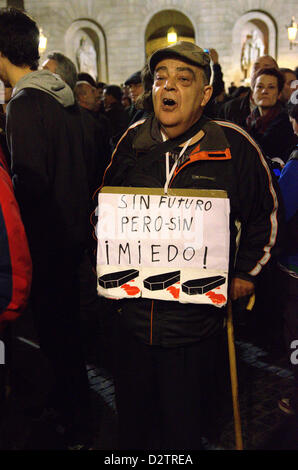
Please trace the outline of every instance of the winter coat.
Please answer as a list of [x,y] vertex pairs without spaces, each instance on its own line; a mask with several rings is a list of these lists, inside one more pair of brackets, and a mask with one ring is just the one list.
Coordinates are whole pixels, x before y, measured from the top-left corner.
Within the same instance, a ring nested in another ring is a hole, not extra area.
[[[252,281],[269,260],[277,240],[279,215],[277,198],[273,185],[270,172],[263,156],[257,145],[245,131],[232,123],[201,118],[202,137],[185,152],[172,177],[169,188],[219,189],[227,191],[231,206],[230,227],[231,236],[230,263],[230,271],[233,276]],[[146,343],[168,347],[182,345],[201,340],[216,333],[223,326],[224,310],[207,305],[189,304],[185,305],[178,302],[156,301],[140,298],[121,301],[121,312],[128,327],[140,340]],[[164,187],[166,178],[165,159],[163,154],[151,160],[146,159],[146,154],[159,144],[162,140],[156,118],[152,117],[144,121],[138,122],[125,133],[119,142],[106,171],[102,186]],[[236,255],[236,237],[240,235],[239,226],[241,226],[240,244]]]

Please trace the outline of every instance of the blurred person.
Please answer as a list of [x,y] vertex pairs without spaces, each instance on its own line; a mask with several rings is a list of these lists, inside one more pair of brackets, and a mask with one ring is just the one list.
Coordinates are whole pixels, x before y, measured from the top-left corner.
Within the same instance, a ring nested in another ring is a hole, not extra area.
[[78,269],[86,246],[89,220],[88,213],[89,191],[80,113],[70,87],[58,76],[46,70],[38,70],[39,54],[39,29],[35,21],[22,11],[14,8],[2,8],[0,12],[0,78],[13,87],[13,95],[7,107],[7,139],[11,156],[11,169],[14,188],[28,240],[33,266],[33,272],[30,302],[41,350],[51,364],[55,380],[45,410],[50,410],[63,426],[69,448],[89,447],[92,439],[89,386],[83,353],[79,322],[79,282]]
[[[91,198],[103,173],[111,154],[111,150],[109,146],[108,127],[108,123],[106,117],[99,117],[96,115],[97,105],[96,93],[94,88],[86,81],[86,93],[81,92],[79,104],[82,117],[82,121],[84,133],[84,140],[86,147],[88,178]],[[74,92],[77,82],[77,73],[75,64],[66,56],[59,52],[53,51],[47,55],[47,59],[42,63],[42,68],[60,76],[70,87]],[[88,111],[92,111],[92,115]]]
[[235,82],[232,81],[229,88],[228,87],[228,91],[229,95],[233,95],[233,94],[237,89],[237,85],[236,87]]
[[218,53],[214,48],[206,49],[205,50],[209,55],[211,60],[212,76],[212,83],[211,83],[213,90],[211,99],[208,102],[206,106],[204,111],[205,115],[211,118],[216,118],[218,115],[220,110],[223,105],[227,100],[227,96],[225,92],[225,84],[223,79],[223,75],[220,63],[219,62],[219,57]]
[[131,124],[135,122],[136,120],[135,115],[137,111],[136,104],[136,102],[138,98],[144,91],[144,89],[142,81],[141,71],[136,71],[138,72],[134,72],[124,83],[124,86],[128,88],[131,101],[131,105],[129,109],[128,110],[129,120]]
[[78,75],[77,80],[80,81],[85,81],[89,83],[92,87],[96,88],[96,82],[92,76],[89,73],[85,72],[79,72]]
[[[222,106],[219,113],[219,117],[224,119],[235,123],[245,128],[246,124],[246,119],[251,112],[254,108],[255,104],[253,100],[251,87],[245,96],[236,98],[229,101]],[[265,55],[258,58],[252,65],[250,79],[252,82],[252,78],[257,71],[262,68],[273,68],[278,69],[278,65],[275,59],[269,55]]]
[[141,71],[138,71],[134,73],[125,81],[124,85],[128,88],[130,96],[131,99],[133,103],[135,103],[138,97],[144,91],[141,76]]
[[250,93],[250,87],[242,86],[238,86],[232,94],[230,98],[233,99],[238,98],[238,97],[242,98],[246,96],[249,91]]
[[132,101],[130,97],[129,91],[127,86],[122,86],[122,97],[121,102],[124,108],[127,110],[129,109],[132,103]]
[[259,69],[253,76],[251,85],[253,100],[256,106],[246,120],[246,127],[249,133],[257,142],[260,146],[265,156],[278,162],[283,166],[287,160],[297,140],[295,136],[287,114],[278,98],[284,87],[284,77],[280,71],[272,68]]
[[94,113],[98,110],[98,102],[96,98],[96,94],[95,89],[88,81],[77,81],[75,85],[74,90],[75,97],[79,105],[84,108]]
[[280,72],[283,74],[284,78],[284,85],[279,97],[280,101],[284,104],[287,104],[290,99],[291,95],[295,89],[298,89],[298,83],[295,72],[292,70],[288,68],[279,68]]
[[118,136],[124,132],[127,128],[129,124],[129,117],[121,102],[122,96],[122,91],[120,87],[116,85],[108,85],[104,88],[103,95],[103,101],[105,110],[105,114],[109,120],[111,125],[111,137],[114,138]]
[[269,55],[263,55],[258,58],[252,65],[251,73],[250,75],[250,79],[251,81],[256,72],[260,69],[270,68],[279,69],[277,61],[271,56]]
[[[96,283],[96,277],[92,269],[92,265],[94,265],[94,251],[96,247],[90,226],[87,247],[79,266],[80,288],[80,310],[83,342],[85,358],[94,362],[100,358],[96,354],[98,350],[98,333],[103,314],[102,313],[103,309],[102,300],[97,296]],[[81,117],[84,136],[84,145],[87,167],[89,190],[89,214],[91,215],[95,208],[95,204],[92,197],[98,185],[98,181],[102,179],[105,169],[108,164],[111,154],[111,149],[109,143],[109,137],[107,132],[108,126],[107,119],[102,117],[105,125],[101,124],[99,119],[95,114],[91,114],[86,108],[80,106]],[[75,65],[70,59],[61,53],[56,52],[52,52],[47,56],[47,60],[43,63],[42,68],[57,74],[74,90],[77,80],[77,74]]]
[[68,57],[63,54],[59,52],[54,51],[47,54],[47,59],[43,62],[42,67],[43,69],[48,70],[53,73],[58,74],[70,87],[73,90],[77,81],[77,71],[75,65]]
[[98,100],[98,96],[96,88],[92,86],[89,82],[85,81],[77,81],[74,90],[74,95],[76,100],[80,107],[86,111],[90,116],[97,121],[100,127],[99,131],[101,135],[101,139],[103,142],[103,152],[104,158],[103,160],[106,164],[106,160],[110,157],[112,150],[110,144],[110,140],[112,131],[112,127],[109,119],[99,111],[100,104]]
[[106,84],[102,82],[96,82],[92,76],[88,73],[84,72],[80,72],[77,77],[77,81],[80,82],[88,82],[91,86],[93,90],[95,97],[96,106],[94,112],[98,115],[102,114],[104,113],[104,109],[102,101],[103,95],[103,89]]
[[136,111],[134,116],[130,124],[131,125],[140,120],[147,118],[152,112],[152,93],[153,79],[148,63],[146,63],[143,68],[141,72],[141,76],[143,88],[143,91],[138,97],[135,104]]
[[3,102],[2,104],[0,100],[0,144],[8,165],[10,167],[11,162],[10,161],[10,156],[7,145],[6,136],[6,109],[12,95],[12,88],[9,84],[4,85],[2,81],[4,88],[4,97]]

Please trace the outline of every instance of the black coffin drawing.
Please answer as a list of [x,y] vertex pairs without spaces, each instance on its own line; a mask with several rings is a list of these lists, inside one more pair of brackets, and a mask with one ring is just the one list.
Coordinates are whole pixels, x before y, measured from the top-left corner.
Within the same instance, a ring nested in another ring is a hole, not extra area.
[[107,274],[104,275],[98,278],[98,282],[100,286],[106,289],[112,288],[119,287],[133,279],[139,276],[139,271],[134,269],[129,269],[131,270],[119,271]]
[[172,285],[180,280],[180,271],[174,271],[176,272],[171,272],[162,274],[154,275],[147,278],[143,281],[145,289],[146,288],[152,291],[159,290],[163,290]]
[[204,294],[221,285],[225,283],[225,277],[221,276],[212,276],[214,277],[201,278],[187,281],[183,283],[181,287],[183,292],[187,294],[187,295],[191,295]]

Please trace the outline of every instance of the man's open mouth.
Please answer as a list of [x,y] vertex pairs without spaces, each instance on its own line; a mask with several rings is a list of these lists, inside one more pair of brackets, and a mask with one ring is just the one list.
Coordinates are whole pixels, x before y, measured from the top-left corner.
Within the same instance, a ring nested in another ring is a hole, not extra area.
[[177,104],[175,100],[168,98],[163,98],[162,102],[163,106],[169,109],[173,108],[176,104]]
[[176,105],[174,104],[177,104],[175,100],[173,100],[170,98],[163,98],[162,103],[165,106],[167,106],[171,107]]

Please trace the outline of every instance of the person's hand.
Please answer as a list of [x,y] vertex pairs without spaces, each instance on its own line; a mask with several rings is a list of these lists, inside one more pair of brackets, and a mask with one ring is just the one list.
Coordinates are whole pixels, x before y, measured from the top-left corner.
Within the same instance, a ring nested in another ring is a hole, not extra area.
[[209,54],[211,59],[214,64],[217,64],[218,62],[218,54],[216,50],[214,49],[209,49]]
[[250,295],[255,292],[254,291],[254,285],[252,282],[236,277],[232,279],[230,290],[230,296],[231,300],[237,300],[238,298]]

